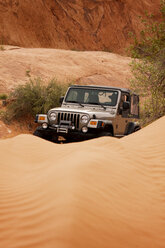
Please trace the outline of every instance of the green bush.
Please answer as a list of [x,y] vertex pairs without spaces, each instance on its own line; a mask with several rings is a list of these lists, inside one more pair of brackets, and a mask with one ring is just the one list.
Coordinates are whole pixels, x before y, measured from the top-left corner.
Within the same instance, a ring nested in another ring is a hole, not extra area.
[[134,76],[131,81],[131,86],[132,90],[140,95],[141,105],[140,107],[141,111],[141,117],[143,124],[148,123],[153,121],[159,118],[165,114],[165,70],[154,63],[151,63],[147,61],[143,60],[139,61],[133,61],[131,65],[133,74]]
[[131,68],[133,73],[133,77],[131,80],[131,86],[132,90],[139,94],[141,97],[142,106],[141,116],[144,123],[150,122],[157,119],[165,114],[165,31],[165,0],[161,1],[160,16],[161,14],[161,21],[159,22],[154,21],[154,18],[152,14],[150,15],[146,14],[146,19],[141,19],[143,24],[144,24],[144,28],[141,32],[141,37],[139,41],[136,36],[134,39],[134,43],[130,49],[130,54],[134,59],[131,64]]
[[1,95],[0,93],[0,100],[6,100],[8,98],[7,94],[2,93]]
[[40,113],[45,113],[51,108],[59,106],[59,99],[61,95],[64,95],[68,86],[67,84],[61,84],[54,79],[52,79],[49,83],[45,83],[40,79],[33,79],[35,80],[30,79],[30,81],[24,85],[20,85],[16,87],[12,93],[10,94],[9,99],[10,104],[7,107],[6,115],[10,120],[14,119],[18,119],[30,117],[35,116],[35,114]]
[[6,48],[2,45],[0,45],[0,51],[4,51],[5,49]]
[[145,12],[145,19],[140,16],[139,17],[144,28],[141,30],[139,39],[132,33],[130,33],[130,35],[133,39],[133,43],[130,47],[129,51],[131,56],[134,58],[144,58],[150,60],[152,60],[159,55],[160,51],[165,48],[165,0],[161,0],[160,5],[160,21],[155,21],[155,18],[153,14],[147,14],[149,13]]

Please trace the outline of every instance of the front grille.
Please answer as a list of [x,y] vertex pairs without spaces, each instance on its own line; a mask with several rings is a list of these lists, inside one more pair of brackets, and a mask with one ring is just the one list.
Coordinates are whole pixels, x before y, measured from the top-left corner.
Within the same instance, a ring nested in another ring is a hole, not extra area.
[[77,130],[79,128],[80,114],[65,112],[59,112],[58,115],[58,123],[59,125],[61,121],[71,121],[72,125],[74,125]]

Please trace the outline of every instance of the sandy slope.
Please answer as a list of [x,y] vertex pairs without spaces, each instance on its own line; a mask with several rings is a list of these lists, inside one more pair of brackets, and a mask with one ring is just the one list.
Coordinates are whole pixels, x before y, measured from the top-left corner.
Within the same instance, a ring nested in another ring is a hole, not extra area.
[[165,137],[165,116],[141,131],[122,139],[102,138],[76,144],[57,145],[29,135],[22,135],[9,139],[0,141],[0,239],[1,248],[73,248],[81,247],[100,248],[165,248]]
[[130,76],[130,71],[129,64],[131,60],[130,58],[121,56],[116,54],[104,52],[87,52],[73,51],[53,49],[37,49],[23,48],[8,46],[4,46],[5,50],[0,52],[0,93],[9,91],[19,84],[24,83],[29,80],[28,74],[33,78],[40,77],[43,79],[48,80],[54,78],[56,78],[62,82],[70,81],[74,80],[78,82],[90,84],[105,85],[128,87],[128,79]]

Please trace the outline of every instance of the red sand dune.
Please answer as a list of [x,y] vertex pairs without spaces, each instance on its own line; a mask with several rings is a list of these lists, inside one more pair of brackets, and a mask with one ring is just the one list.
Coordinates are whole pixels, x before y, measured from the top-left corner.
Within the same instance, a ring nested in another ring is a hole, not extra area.
[[79,248],[110,248],[165,248],[165,242],[165,128],[165,116],[144,129],[127,137],[120,139],[105,137],[85,142],[62,145],[50,143],[30,135],[20,135],[13,138],[0,141],[0,248]]

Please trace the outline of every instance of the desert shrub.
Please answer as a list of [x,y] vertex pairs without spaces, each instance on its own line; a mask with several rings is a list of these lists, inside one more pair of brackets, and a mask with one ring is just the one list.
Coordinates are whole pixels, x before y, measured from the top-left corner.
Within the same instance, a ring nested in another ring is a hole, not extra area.
[[30,79],[30,81],[23,85],[20,85],[15,88],[11,94],[10,93],[9,100],[10,104],[7,106],[7,110],[5,115],[11,120],[14,119],[18,119],[30,117],[35,116],[35,114],[40,113],[45,113],[51,108],[59,106],[59,100],[60,96],[65,94],[68,85],[61,84],[54,79],[52,80],[48,83],[43,82],[41,79]]
[[63,84],[58,83],[57,81],[53,79],[53,80],[50,81],[46,88],[47,96],[48,96],[44,106],[44,112],[47,112],[50,108],[57,107],[61,105],[59,102],[60,97],[65,95],[65,94],[67,90],[69,85],[70,85],[69,83]]
[[142,121],[145,123],[150,122],[164,115],[165,113],[165,0],[161,1],[160,16],[161,14],[161,21],[158,22],[154,21],[153,15],[146,14],[146,19],[140,19],[144,24],[144,28],[141,32],[141,37],[138,41],[137,37],[134,37],[134,42],[130,49],[130,55],[134,58],[131,64],[131,68],[133,73],[133,77],[131,80],[131,86],[132,90],[139,94],[141,97],[142,106],[141,107],[142,111],[141,112]]
[[25,75],[30,78],[31,77],[31,73],[30,69],[27,69]]
[[0,45],[0,51],[5,51],[5,47],[2,45]]
[[4,93],[3,93],[1,94],[0,95],[0,100],[6,100],[8,97],[8,95]]
[[131,86],[132,90],[139,94],[141,99],[141,118],[143,123],[147,123],[157,119],[165,114],[165,70],[154,63],[149,62],[144,60],[140,61],[133,61],[131,65],[133,74],[134,76],[131,81]]

